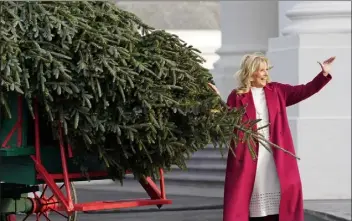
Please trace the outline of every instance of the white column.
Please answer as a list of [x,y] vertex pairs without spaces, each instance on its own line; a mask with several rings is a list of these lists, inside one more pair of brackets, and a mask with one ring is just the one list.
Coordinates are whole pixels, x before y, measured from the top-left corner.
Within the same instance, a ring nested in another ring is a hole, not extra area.
[[278,3],[278,7],[279,31],[279,35],[282,36],[282,30],[290,24],[293,22],[286,16],[287,11],[293,8],[293,6],[299,2],[300,1],[279,1]]
[[234,74],[238,69],[242,56],[245,54],[259,51],[266,52],[268,45],[268,38],[274,37],[278,36],[278,1],[226,1],[220,1],[220,14],[222,38],[222,42],[221,47],[218,51],[220,58],[214,66],[213,72],[215,81],[222,95],[223,99],[226,99],[229,93],[235,86]]
[[307,1],[305,2],[300,2],[294,5],[294,7],[286,13],[287,17],[293,22],[282,31],[283,36],[284,35],[311,34],[312,33],[318,34],[319,33],[323,34],[334,33],[351,33],[351,1]]
[[178,37],[188,44],[193,46],[193,47],[198,49],[201,51],[201,55],[205,60],[204,64],[203,62],[203,67],[204,67],[211,70],[214,68],[214,64],[219,58],[218,54],[215,52],[220,48],[221,44],[221,31],[217,30],[173,30],[169,29],[171,30],[167,30],[167,32],[177,35]]
[[320,70],[317,61],[322,61],[332,56],[337,56],[332,72],[333,79],[322,91],[297,105],[288,109],[290,123],[297,152],[301,159],[299,163],[305,199],[351,199],[351,193],[351,73],[351,1],[326,1],[324,2],[299,2],[291,9],[286,12],[287,17],[291,20],[282,31],[281,37],[269,39],[269,47],[267,55],[275,66],[270,73],[274,81],[293,84],[303,84],[313,79]]

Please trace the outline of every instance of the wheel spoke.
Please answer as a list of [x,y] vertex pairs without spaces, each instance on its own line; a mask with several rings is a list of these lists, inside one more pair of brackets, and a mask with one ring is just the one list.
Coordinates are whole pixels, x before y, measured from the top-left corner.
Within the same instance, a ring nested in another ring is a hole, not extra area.
[[[34,198],[35,203],[38,204],[38,208],[35,213],[35,221],[51,221],[52,215],[55,213],[54,217],[62,217],[61,220],[64,221],[77,221],[77,212],[67,213],[67,211],[63,210],[61,203],[53,193],[50,187],[46,184],[41,184],[39,192],[33,192]],[[70,183],[69,185],[72,192],[72,199],[73,203],[77,203],[77,198],[75,189],[73,183]],[[65,198],[67,198],[67,195],[64,182],[58,186]],[[22,221],[26,221],[32,214],[28,214]],[[16,221],[11,219],[7,221]]]
[[43,190],[40,197],[41,198],[44,196],[47,189],[48,185],[43,184],[42,186]]
[[36,214],[36,221],[40,221],[41,213],[40,212]]
[[34,197],[37,199],[43,198],[42,197],[41,195],[40,198],[36,192],[35,192],[33,192]]
[[30,216],[32,214],[27,214],[23,220],[21,221],[26,221]]
[[59,189],[61,190],[65,185],[64,182]]
[[47,221],[51,221],[46,213],[42,213],[44,217],[45,217]]
[[[52,193],[52,194],[48,199],[48,201],[52,199],[52,198],[56,196]],[[61,190],[62,190],[62,189],[65,184],[63,184],[58,188]]]
[[54,209],[50,210],[58,214],[59,215],[60,215],[68,219],[70,217]]
[[43,204],[44,205],[49,205],[58,204],[60,202],[56,201],[55,202],[51,202]]

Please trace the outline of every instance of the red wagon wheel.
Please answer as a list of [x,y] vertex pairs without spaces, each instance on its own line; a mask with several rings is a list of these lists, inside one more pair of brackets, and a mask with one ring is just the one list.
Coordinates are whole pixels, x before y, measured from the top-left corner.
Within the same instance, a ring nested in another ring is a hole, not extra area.
[[[17,221],[31,221],[34,219],[36,221],[53,221],[51,220],[60,221],[77,221],[77,217],[78,213],[74,212],[68,215],[66,211],[60,211],[56,208],[60,205],[60,202],[51,191],[47,184],[42,184],[39,189],[40,193],[37,192],[33,193],[34,197],[33,198],[33,203],[36,208],[33,214],[29,214],[25,217],[21,216],[17,216]],[[77,203],[77,197],[76,190],[74,185],[71,181],[70,184],[72,202],[75,204]],[[58,184],[59,189],[61,190],[66,198],[65,184]],[[16,221],[10,219],[7,221]]]

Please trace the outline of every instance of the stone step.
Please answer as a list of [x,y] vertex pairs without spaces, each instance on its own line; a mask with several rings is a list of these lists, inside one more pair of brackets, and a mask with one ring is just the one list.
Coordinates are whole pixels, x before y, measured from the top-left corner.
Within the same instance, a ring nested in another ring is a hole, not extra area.
[[[171,173],[166,173],[165,176],[165,181],[166,185],[173,185],[186,188],[188,187],[192,187],[196,186],[200,188],[205,188],[210,187],[215,188],[220,187],[221,189],[224,185],[224,181],[225,177],[223,174],[208,174],[186,173],[179,173],[173,172]],[[126,176],[124,183],[127,183],[134,179],[133,176]]]
[[219,158],[226,159],[228,151],[225,149],[221,150],[212,146],[208,145],[202,150],[196,151],[198,152],[193,153],[192,158]]
[[212,188],[223,188],[225,176],[226,166],[226,158],[227,154],[225,150],[223,156],[219,149],[215,149],[212,145],[208,145],[205,149],[197,152],[193,154],[191,158],[187,162],[187,170],[182,170],[176,166],[172,166],[172,170],[165,174],[165,182],[169,185],[177,185],[185,188],[189,187]]
[[[85,189],[103,190],[106,191],[117,190],[121,192],[125,192],[144,193],[145,195],[145,191],[141,185],[135,180],[129,179],[124,181],[123,187],[119,182],[114,182],[110,180],[102,180],[87,182],[76,182],[75,184],[76,188]],[[201,188],[198,186],[191,185],[193,186],[180,185],[176,183],[173,184],[171,181],[166,180],[165,183],[166,196],[175,195],[191,196],[214,197],[223,197],[223,187],[213,187]],[[159,182],[156,182],[156,184],[159,188]]]
[[186,174],[195,175],[205,175],[203,176],[212,175],[220,175],[224,176],[225,175],[226,167],[226,162],[221,164],[220,163],[216,164],[200,164],[196,162],[194,164],[193,162],[188,164],[187,165],[187,169],[185,170],[183,170],[176,166],[173,166],[171,171],[167,172],[167,174],[171,174],[174,176]]
[[165,183],[168,185],[176,185],[185,187],[192,186],[196,186],[200,188],[207,188],[209,187],[216,188],[218,187],[223,189],[225,176],[222,174],[208,174],[186,173],[174,173],[176,172],[172,173],[165,174]]
[[227,161],[227,159],[225,158],[213,157],[207,156],[209,157],[204,156],[206,157],[195,157],[188,160],[186,162],[188,166],[192,166],[209,165],[226,165]]
[[[176,166],[172,166],[172,170],[165,173],[165,179],[166,187],[176,187],[184,192],[191,189],[200,189],[196,194],[204,193],[205,192],[210,191],[212,195],[221,197],[224,185],[226,166],[226,158],[227,154],[222,155],[219,149],[216,149],[211,146],[207,146],[205,149],[194,153],[190,160],[187,161],[187,170],[182,170]],[[133,175],[128,175],[124,181],[124,185],[123,189],[130,189],[134,191],[142,190],[138,184],[137,180],[134,180]]]
[[[165,174],[165,186],[167,194],[182,195],[206,196],[213,197],[223,197],[224,180],[225,176],[215,175],[200,175],[188,174]],[[102,180],[86,181],[76,182],[76,187],[81,188],[85,186],[94,186],[94,188],[101,188],[106,190],[110,188],[117,189],[121,191],[145,192],[141,185],[131,176],[127,176],[123,182],[123,186],[117,181],[115,182],[111,180]],[[156,184],[159,188],[159,183],[157,180]]]
[[199,151],[193,154],[189,160],[188,159],[187,164],[188,166],[205,165],[213,165],[211,166],[218,165],[226,165],[227,155],[226,151],[223,156],[219,150],[212,147],[209,147]]
[[226,165],[226,159],[217,158],[213,158],[209,157],[207,158],[193,158],[187,161],[187,165],[188,167],[193,166],[197,166],[201,167],[203,165],[215,166],[218,165]]
[[[225,170],[226,168],[226,161],[220,161],[221,163],[203,164],[197,161],[192,161],[187,163],[187,169],[184,170],[185,172],[195,170]],[[172,171],[183,171],[178,166],[174,165],[171,167]]]

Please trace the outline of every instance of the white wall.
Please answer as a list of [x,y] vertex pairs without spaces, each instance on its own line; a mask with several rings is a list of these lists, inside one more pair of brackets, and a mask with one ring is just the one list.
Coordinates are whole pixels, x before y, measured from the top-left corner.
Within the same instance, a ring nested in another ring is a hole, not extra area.
[[214,68],[214,63],[219,59],[219,55],[215,53],[220,48],[221,44],[221,31],[215,30],[165,30],[168,32],[176,35],[181,39],[187,43],[191,45],[202,52],[201,55],[206,61],[203,65],[205,66],[203,67],[210,69],[210,70]]
[[327,36],[311,35],[290,36],[270,40],[268,55],[275,67],[271,72],[273,80],[294,85],[307,83],[313,79],[321,69],[317,62],[334,55],[338,57],[333,65],[332,74],[333,78],[331,82],[317,94],[293,107],[289,108],[288,114],[291,130],[297,153],[300,158],[299,165],[305,199],[351,199],[351,66],[351,35],[332,34]]
[[[269,49],[267,54],[273,63],[274,68],[271,72],[272,80],[295,85],[304,84],[312,80],[321,69],[316,61],[323,61],[331,56],[336,56],[337,60],[333,64],[332,74],[333,78],[331,82],[317,94],[295,106],[288,109],[291,129],[297,153],[300,158],[299,164],[303,187],[304,199],[351,199],[351,193],[351,3],[335,1],[316,2],[310,1],[283,2],[279,1],[279,18],[280,30],[284,32],[280,37],[269,39]],[[286,17],[287,12],[292,21]]]

